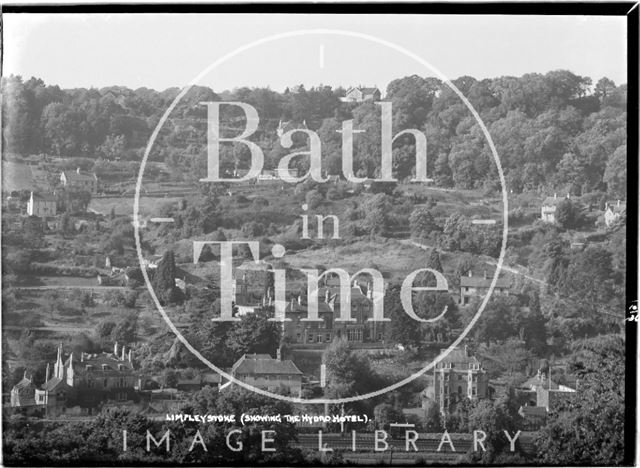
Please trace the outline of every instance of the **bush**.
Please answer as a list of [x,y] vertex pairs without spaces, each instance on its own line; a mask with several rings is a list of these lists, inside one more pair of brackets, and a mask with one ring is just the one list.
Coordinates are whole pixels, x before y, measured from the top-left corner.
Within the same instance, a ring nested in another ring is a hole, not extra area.
[[321,193],[317,190],[312,190],[306,193],[305,200],[309,209],[314,209],[318,207],[322,203],[324,199]]

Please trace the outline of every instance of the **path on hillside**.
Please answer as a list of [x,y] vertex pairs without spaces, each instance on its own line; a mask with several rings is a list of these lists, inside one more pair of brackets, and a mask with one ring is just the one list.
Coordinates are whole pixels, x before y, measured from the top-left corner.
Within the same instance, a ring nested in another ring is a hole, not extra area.
[[38,286],[18,286],[14,288],[17,290],[53,290],[66,289],[73,290],[71,289],[90,290],[106,291],[109,290],[124,290],[128,288],[125,286],[113,286],[91,285],[42,285]]
[[[505,266],[503,262],[501,269],[509,273],[522,276],[530,280],[542,285],[547,285],[547,282],[537,278],[531,276],[513,267]],[[419,248],[423,250],[429,250],[433,248],[433,247],[415,241],[411,239],[404,239],[399,241],[401,243],[407,245],[411,245]],[[492,266],[497,267],[497,262],[494,260],[482,260],[487,264]],[[519,265],[515,265],[518,267],[526,270],[526,267]]]

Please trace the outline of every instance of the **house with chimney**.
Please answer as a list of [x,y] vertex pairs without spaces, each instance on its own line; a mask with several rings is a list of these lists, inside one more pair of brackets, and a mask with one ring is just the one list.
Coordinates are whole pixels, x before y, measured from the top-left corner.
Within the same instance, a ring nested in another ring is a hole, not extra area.
[[[468,275],[460,277],[460,304],[464,305],[468,305],[474,297],[482,298],[488,293],[493,279],[493,274],[489,275],[485,269],[482,275],[474,275],[473,271],[469,270]],[[510,283],[508,279],[499,277],[493,291],[494,294],[500,294],[509,295]]]
[[108,401],[124,401],[133,399],[139,379],[133,365],[131,349],[121,348],[115,343],[113,353],[70,353],[65,360],[62,345],[58,347],[57,359],[52,368],[48,362],[44,383],[39,386],[26,376],[11,391],[11,407],[32,406],[44,408],[48,417],[55,417],[65,412],[69,407],[80,407],[90,412],[102,403]]
[[354,281],[350,288],[350,304],[352,321],[340,321],[342,307],[347,303],[340,295],[339,282],[329,278],[317,291],[318,316],[320,321],[309,321],[305,320],[308,316],[308,298],[300,295],[291,297],[285,309],[285,317],[290,320],[284,322],[284,334],[290,343],[315,347],[324,346],[337,338],[343,338],[352,343],[384,343],[387,331],[387,323],[370,320],[373,316],[374,301],[384,299],[376,297],[371,283],[361,283]]
[[381,98],[381,94],[380,90],[376,87],[367,87],[357,86],[355,87],[350,87],[346,92],[345,96],[341,98],[342,102],[355,102],[359,103],[367,101],[379,101]]
[[[555,215],[558,205],[565,199],[561,197],[559,199],[556,192],[553,197],[546,197],[543,201],[541,205],[541,221],[548,223],[556,223]],[[569,195],[567,194],[566,198],[569,198]]]
[[605,225],[610,228],[620,217],[624,213],[626,212],[626,203],[619,200],[615,203],[606,203],[605,208],[604,217]]
[[519,414],[523,417],[526,430],[537,430],[546,423],[549,412],[559,407],[565,403],[577,397],[577,390],[565,385],[559,384],[553,381],[549,375],[549,365],[544,359],[536,374],[520,386],[517,393],[527,402],[519,408]]
[[442,414],[446,414],[452,406],[464,399],[473,400],[489,398],[488,387],[489,379],[486,371],[478,359],[474,356],[469,355],[467,346],[453,348],[446,357],[435,365],[433,372],[433,380],[429,379],[430,384],[422,393],[422,404],[423,408],[435,402]]
[[[230,372],[233,377],[247,384],[273,393],[282,392],[295,397],[301,397],[302,385],[302,373],[291,360],[282,360],[280,350],[279,348],[275,360],[270,354],[245,354],[234,364]],[[220,390],[227,389],[232,384],[231,380],[221,387]]]
[[80,168],[77,168],[76,171],[62,171],[60,175],[60,183],[66,190],[73,191],[85,191],[93,194],[97,192],[98,188],[98,179],[95,173],[87,173],[81,172]]
[[44,218],[56,216],[57,212],[57,200],[54,194],[50,193],[39,193],[32,191],[30,193],[30,197],[27,204],[27,214],[30,216],[36,216],[42,218]]

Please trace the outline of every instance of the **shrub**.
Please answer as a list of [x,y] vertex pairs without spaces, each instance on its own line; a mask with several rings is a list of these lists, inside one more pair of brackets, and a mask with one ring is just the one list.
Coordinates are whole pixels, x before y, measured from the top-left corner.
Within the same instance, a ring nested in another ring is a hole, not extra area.
[[321,193],[316,190],[312,190],[306,193],[305,200],[309,208],[310,209],[314,209],[318,207],[323,201],[323,197]]

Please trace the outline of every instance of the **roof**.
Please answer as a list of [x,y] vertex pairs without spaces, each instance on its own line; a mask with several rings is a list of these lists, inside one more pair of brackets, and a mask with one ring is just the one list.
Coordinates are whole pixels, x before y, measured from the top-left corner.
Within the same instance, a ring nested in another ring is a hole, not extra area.
[[26,388],[32,385],[32,381],[25,377],[15,385],[14,384],[13,390],[20,390],[24,388]]
[[380,92],[378,88],[376,87],[366,87],[354,86],[356,87],[352,87],[347,90],[347,94],[352,91],[354,90],[358,90],[360,91],[364,94],[373,94],[376,92]]
[[564,197],[558,197],[555,195],[552,197],[547,197],[543,200],[542,205],[545,206],[556,206],[562,202],[564,200],[568,198]]
[[471,363],[476,364],[480,364],[479,360],[474,356],[469,356],[466,348],[455,347],[442,361],[443,363],[464,364],[469,364]]
[[[294,300],[293,305],[289,302],[287,303],[285,311],[287,313],[292,313],[296,314],[299,313],[306,314],[308,310],[308,304],[298,304],[298,302]],[[324,297],[318,299],[318,313],[332,313],[333,309],[324,301]]]
[[[117,358],[111,353],[103,352],[99,354],[94,354],[82,353],[82,360],[78,355],[74,356],[73,363],[74,370],[86,370],[86,366],[90,365],[94,366],[94,370],[102,370],[102,366],[106,365],[108,370],[112,370],[114,371],[121,370],[117,367],[120,365],[124,366],[125,370],[133,370],[133,364],[127,360],[121,360]],[[68,367],[70,359],[70,356],[64,361],[64,366]]]
[[70,171],[64,171],[62,172],[64,175],[68,182],[79,181],[94,181],[96,177],[92,174],[81,173]]
[[542,379],[540,374],[537,374],[522,384],[522,387],[530,389],[537,387],[542,387],[553,390],[558,389],[558,385],[551,380],[546,378]]
[[40,193],[32,192],[33,196],[33,199],[39,201],[56,201],[56,196],[52,193]]
[[539,417],[547,416],[547,411],[545,407],[535,406],[521,406],[519,410],[519,414],[524,417],[530,416]]
[[262,354],[246,354],[236,362],[233,367],[231,372],[233,375],[240,374],[251,374],[255,375],[266,374],[275,374],[302,375],[302,373],[291,360],[279,360],[273,359],[270,355]]
[[64,387],[67,385],[66,384],[61,378],[57,377],[53,377],[43,384],[41,388],[44,390],[51,391],[59,387]]
[[373,94],[376,92],[381,92],[375,87],[363,87],[365,88],[360,88],[364,95],[365,94]]
[[[486,277],[482,276],[460,276],[460,287],[472,287],[489,288],[493,279],[493,275]],[[498,278],[496,283],[496,287],[501,288],[510,288],[510,281],[505,278]]]
[[205,383],[219,383],[223,380],[222,379],[220,375],[216,373],[208,373],[202,375],[202,382]]

